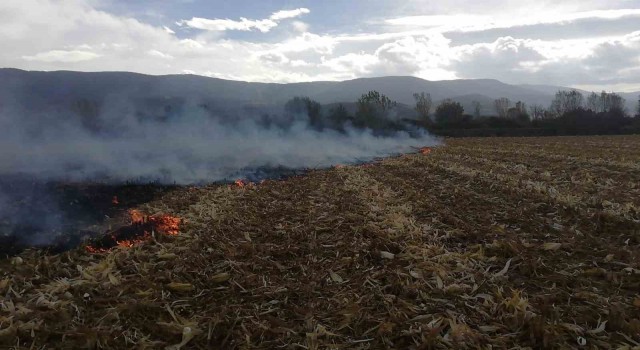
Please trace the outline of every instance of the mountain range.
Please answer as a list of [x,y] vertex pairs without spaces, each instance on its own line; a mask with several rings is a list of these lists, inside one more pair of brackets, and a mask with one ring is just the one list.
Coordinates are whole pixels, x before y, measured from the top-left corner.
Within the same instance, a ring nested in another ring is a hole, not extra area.
[[[162,103],[188,100],[211,105],[224,109],[239,105],[266,106],[281,106],[294,96],[307,96],[323,104],[331,104],[339,102],[352,103],[367,91],[376,90],[401,103],[410,106],[414,104],[413,93],[418,92],[430,93],[435,105],[440,101],[447,98],[460,102],[468,113],[473,112],[473,101],[480,101],[482,114],[489,115],[495,114],[493,104],[494,99],[505,97],[513,102],[522,101],[528,104],[540,104],[548,108],[556,91],[570,89],[565,87],[541,85],[511,85],[492,79],[470,79],[431,81],[409,76],[393,76],[357,79],[344,81],[323,81],[281,84],[235,81],[192,75],[173,75],[155,76],[126,72],[84,72],[64,71],[42,72],[5,68],[0,70],[0,109],[18,105],[33,110],[42,110],[53,106],[62,109],[79,100],[95,101],[98,105],[106,101],[145,100],[147,104]],[[636,111],[639,92],[619,94],[626,99],[628,111]]]

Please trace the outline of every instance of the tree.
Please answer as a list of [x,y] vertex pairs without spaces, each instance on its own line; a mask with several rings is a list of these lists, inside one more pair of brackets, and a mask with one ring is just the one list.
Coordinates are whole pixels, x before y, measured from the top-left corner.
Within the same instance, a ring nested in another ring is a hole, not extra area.
[[571,90],[567,95],[567,102],[566,106],[568,111],[573,111],[578,109],[582,107],[583,103],[583,95],[579,92],[576,90]]
[[313,128],[317,130],[323,130],[322,109],[321,104],[308,98],[304,101],[306,102],[307,112],[309,119],[309,125]]
[[311,127],[317,130],[322,130],[323,128],[322,111],[321,104],[307,97],[294,97],[284,105],[286,121],[289,125],[295,120],[300,118],[300,116],[306,116],[308,122]]
[[461,104],[450,99],[445,99],[440,103],[436,109],[435,118],[438,125],[445,126],[460,124],[463,119],[464,109]]
[[550,109],[558,116],[560,116],[568,112],[574,111],[582,107],[584,98],[582,94],[576,90],[566,91],[561,90],[557,92],[553,101],[552,101]]
[[331,109],[328,116],[328,123],[327,127],[344,133],[344,125],[351,117],[348,112],[346,108],[341,104],[336,107]]
[[481,114],[481,105],[479,101],[472,101],[472,103],[474,110],[474,117],[476,118],[480,118]]
[[358,127],[367,127],[373,129],[383,129],[388,124],[387,115],[389,111],[397,106],[397,102],[391,100],[391,99],[377,91],[370,91],[367,93],[362,95],[357,102],[357,110],[354,122],[354,125]]
[[590,110],[596,113],[607,112],[614,110],[619,110],[624,111],[625,107],[625,100],[619,95],[615,93],[609,93],[602,91],[599,95],[593,92],[588,96],[586,106],[587,110]]
[[504,98],[496,99],[494,102],[495,108],[498,116],[502,118],[505,118],[510,107],[511,101],[507,98],[502,97]]
[[530,106],[529,107],[530,116],[534,119],[543,119],[545,116],[545,112],[546,112],[542,105],[536,104],[534,104]]
[[640,97],[639,95],[638,101],[637,112],[636,117],[639,117],[640,119]]
[[601,112],[601,109],[600,96],[594,92],[591,92],[587,98],[586,108],[591,111],[594,112]]
[[380,111],[385,112],[397,106],[397,102],[393,101],[385,95],[380,93],[377,91],[369,91],[368,93],[364,94],[359,98],[357,102],[359,110],[376,109]]
[[530,120],[529,114],[527,112],[526,106],[524,102],[518,101],[515,106],[514,108],[510,108],[508,111],[507,116],[508,119],[514,120],[520,123],[521,124],[529,122]]
[[604,100],[603,105],[606,107],[601,111],[606,112],[616,110],[624,111],[625,107],[625,100],[619,95],[615,93],[607,93],[603,91],[601,94],[601,98]]
[[423,120],[427,123],[430,121],[429,116],[432,105],[431,94],[422,92],[420,93],[414,93],[413,96],[416,101],[416,105],[415,109],[420,115]]

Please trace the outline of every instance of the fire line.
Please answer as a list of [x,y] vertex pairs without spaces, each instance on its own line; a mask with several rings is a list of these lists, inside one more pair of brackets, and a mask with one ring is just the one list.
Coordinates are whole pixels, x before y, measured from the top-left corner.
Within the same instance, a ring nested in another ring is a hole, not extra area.
[[93,253],[103,253],[108,252],[117,247],[122,247],[129,248],[151,239],[152,232],[170,235],[177,235],[182,221],[180,218],[165,214],[147,216],[138,210],[133,209],[128,211],[130,218],[130,225],[122,227],[114,231],[108,233],[85,247],[88,252]]

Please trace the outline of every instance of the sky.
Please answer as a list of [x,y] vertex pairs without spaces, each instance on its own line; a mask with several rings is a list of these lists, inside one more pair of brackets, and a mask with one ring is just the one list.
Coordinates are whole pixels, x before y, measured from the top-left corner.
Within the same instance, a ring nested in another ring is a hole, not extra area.
[[362,77],[397,75],[409,75],[431,80],[491,78],[514,84],[539,84],[568,86],[590,90],[640,91],[640,0],[485,1],[457,0],[442,2],[410,0],[322,0],[260,0],[1,0],[0,8],[0,67],[33,70],[127,71],[149,74],[195,74],[227,79],[278,83],[326,80],[344,80]]

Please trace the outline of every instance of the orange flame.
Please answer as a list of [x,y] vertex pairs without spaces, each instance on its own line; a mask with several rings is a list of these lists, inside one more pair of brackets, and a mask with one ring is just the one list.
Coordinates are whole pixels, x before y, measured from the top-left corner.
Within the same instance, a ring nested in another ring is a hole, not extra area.
[[103,253],[109,251],[106,249],[101,249],[93,247],[89,245],[87,245],[86,247],[85,245],[85,250],[90,253],[94,254]]
[[116,240],[117,246],[126,248],[130,248],[138,244],[150,239],[151,237],[149,233],[145,231],[143,235],[143,236],[140,237],[135,239],[125,240]]
[[182,221],[180,218],[172,216],[165,214],[146,216],[138,210],[132,209],[128,211],[131,218],[132,224],[140,224],[149,223],[153,229],[169,235],[177,235],[179,231],[179,227]]
[[[151,239],[151,231],[162,233],[168,235],[178,235],[182,219],[165,214],[146,216],[140,211],[135,209],[131,209],[128,211],[131,221],[131,225],[120,229],[110,234],[110,239],[116,245],[109,248],[102,248],[88,245],[84,248],[90,253],[105,253],[110,251],[117,247],[129,248]],[[130,230],[139,231],[135,238],[123,239],[119,238],[117,232],[122,232],[122,230]]]
[[420,153],[422,153],[424,155],[429,155],[431,153],[432,149],[429,147],[424,147],[420,149]]
[[[111,234],[111,236],[115,242],[117,247],[126,248],[131,248],[138,244],[139,244],[148,240],[152,237],[146,230],[143,235],[135,239],[125,240],[117,240],[115,236]],[[106,253],[111,251],[116,248],[116,247],[108,248],[99,248],[88,245],[84,247],[87,252],[96,254],[99,253]]]
[[179,231],[179,227],[182,221],[180,218],[167,215],[159,215],[157,216],[153,216],[149,217],[149,220],[153,225],[155,229],[168,235],[178,235]]
[[101,253],[105,252],[101,249],[98,249],[89,245],[88,245],[84,247],[87,252],[94,254]]
[[138,210],[134,209],[130,209],[128,212],[130,216],[132,225],[133,224],[139,224],[144,222],[144,215]]
[[254,184],[256,183],[247,181],[240,179],[238,179],[234,181],[235,185],[241,188],[250,187],[252,188],[256,185]]

